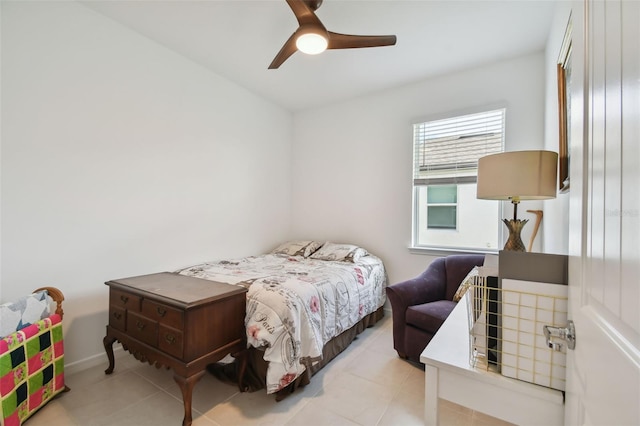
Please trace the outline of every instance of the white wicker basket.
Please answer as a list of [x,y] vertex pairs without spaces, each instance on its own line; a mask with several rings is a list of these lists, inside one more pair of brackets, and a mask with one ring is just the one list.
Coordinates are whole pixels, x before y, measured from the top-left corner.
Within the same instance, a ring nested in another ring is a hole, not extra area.
[[564,391],[565,385],[566,347],[562,345],[558,348],[550,348],[546,341],[543,331],[544,324],[559,327],[565,326],[567,321],[567,285],[561,285],[509,279],[502,279],[500,289],[495,278],[479,276],[472,289],[472,297],[466,298],[470,305],[470,338],[471,358],[475,367],[495,370],[506,376]]

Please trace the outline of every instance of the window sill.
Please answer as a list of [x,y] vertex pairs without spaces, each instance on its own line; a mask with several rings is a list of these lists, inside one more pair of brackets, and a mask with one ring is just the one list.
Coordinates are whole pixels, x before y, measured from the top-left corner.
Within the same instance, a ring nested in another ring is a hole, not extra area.
[[409,247],[409,253],[414,254],[436,256],[445,256],[455,254],[490,254],[497,255],[500,250],[498,249],[490,249],[482,250],[478,249],[458,248],[432,247]]

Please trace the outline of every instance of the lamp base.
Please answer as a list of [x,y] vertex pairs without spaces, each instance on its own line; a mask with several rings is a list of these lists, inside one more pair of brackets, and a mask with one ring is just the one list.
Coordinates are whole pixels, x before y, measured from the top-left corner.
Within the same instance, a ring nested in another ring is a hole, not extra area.
[[504,219],[503,220],[509,231],[509,237],[504,247],[504,250],[525,252],[526,248],[521,239],[521,231],[524,226],[528,221],[528,219],[523,220],[513,219],[510,220]]

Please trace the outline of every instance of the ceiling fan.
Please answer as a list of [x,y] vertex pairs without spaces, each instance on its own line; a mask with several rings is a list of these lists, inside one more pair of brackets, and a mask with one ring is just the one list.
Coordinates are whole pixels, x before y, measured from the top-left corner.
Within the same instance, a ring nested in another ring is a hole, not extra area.
[[286,0],[298,21],[299,27],[285,43],[268,68],[276,69],[298,50],[310,54],[318,54],[327,49],[340,49],[373,47],[395,45],[396,41],[396,35],[376,36],[366,36],[341,34],[328,31],[314,12],[319,8],[323,0]]

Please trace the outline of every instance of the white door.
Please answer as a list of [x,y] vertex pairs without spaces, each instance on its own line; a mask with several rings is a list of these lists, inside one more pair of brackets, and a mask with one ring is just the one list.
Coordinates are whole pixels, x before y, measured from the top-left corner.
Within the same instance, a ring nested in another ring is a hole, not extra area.
[[565,424],[570,425],[640,425],[640,128],[640,0],[587,0],[575,2],[572,14],[573,27],[571,141],[570,237],[569,252],[570,317],[575,324],[577,338],[575,350],[568,352]]

